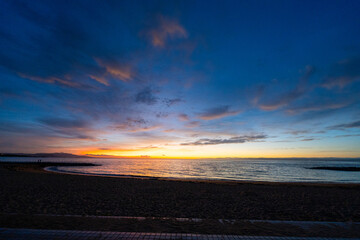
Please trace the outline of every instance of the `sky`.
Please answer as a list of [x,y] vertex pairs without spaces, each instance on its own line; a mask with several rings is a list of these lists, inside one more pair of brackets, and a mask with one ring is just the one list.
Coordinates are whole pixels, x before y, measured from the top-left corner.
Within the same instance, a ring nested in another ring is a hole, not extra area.
[[360,157],[360,1],[279,0],[247,1],[236,0],[176,1],[136,1],[80,1],[38,1],[0,0],[0,153],[14,153],[63,152],[93,156],[184,158],[293,157]]

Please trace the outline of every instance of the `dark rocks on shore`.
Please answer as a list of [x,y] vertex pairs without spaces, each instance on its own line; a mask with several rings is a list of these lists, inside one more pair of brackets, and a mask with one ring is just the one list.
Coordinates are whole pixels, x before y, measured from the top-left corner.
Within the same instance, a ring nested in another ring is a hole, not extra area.
[[360,167],[331,167],[322,166],[318,167],[312,167],[308,169],[324,170],[328,170],[341,171],[360,171]]

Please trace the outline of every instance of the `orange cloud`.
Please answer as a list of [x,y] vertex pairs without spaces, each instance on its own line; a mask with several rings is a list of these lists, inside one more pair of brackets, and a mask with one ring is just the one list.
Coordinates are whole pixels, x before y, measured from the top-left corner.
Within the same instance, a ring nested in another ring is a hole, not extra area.
[[68,75],[64,76],[64,78],[54,77],[42,77],[32,76],[20,73],[18,73],[19,76],[23,78],[29,79],[35,81],[40,82],[53,84],[57,83],[71,87],[80,87],[80,84],[71,80],[71,77]]
[[131,72],[129,67],[111,66],[107,65],[109,66],[105,66],[105,67],[107,71],[108,72],[115,77],[121,79],[119,80],[128,81],[131,79]]
[[[126,82],[131,80],[133,76],[133,74],[131,68],[128,66],[126,66],[114,63],[107,63],[99,59],[95,59],[99,66],[103,67],[106,69],[106,73],[111,75],[111,76]],[[107,83],[108,84],[107,80],[102,76],[101,77],[97,76],[96,77],[90,76],[92,78],[99,82],[104,84]]]
[[151,39],[152,45],[156,47],[161,47],[165,46],[166,42],[169,38],[187,38],[188,34],[184,27],[179,24],[176,20],[172,20],[161,17],[159,22],[160,22],[158,27],[149,31],[149,35]]
[[105,84],[103,85],[109,86],[109,84],[106,78],[105,77],[101,77],[92,75],[89,75],[89,77],[99,82],[100,83]]

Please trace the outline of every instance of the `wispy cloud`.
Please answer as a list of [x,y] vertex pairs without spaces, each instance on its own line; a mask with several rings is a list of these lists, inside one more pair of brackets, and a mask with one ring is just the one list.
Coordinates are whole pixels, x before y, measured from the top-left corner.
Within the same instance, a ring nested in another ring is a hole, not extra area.
[[236,115],[240,113],[242,111],[238,110],[230,110],[230,106],[228,105],[223,105],[225,106],[214,107],[216,108],[211,108],[206,110],[202,113],[200,113],[198,117],[203,120],[212,120]]
[[178,117],[180,121],[189,121],[189,116],[188,115],[183,113],[184,114],[179,114]]
[[[129,65],[123,64],[121,64],[115,61],[106,61],[96,58],[95,60],[98,64],[100,66],[104,68],[105,68],[107,74],[111,75],[112,77],[126,82],[131,80],[133,76],[133,73]],[[107,81],[104,75],[100,76],[93,76],[94,79],[106,85]]]
[[228,144],[242,143],[251,142],[255,142],[259,140],[263,140],[267,138],[267,136],[262,134],[258,135],[250,135],[238,136],[225,139],[217,138],[213,139],[205,138],[198,140],[194,142],[181,143],[181,145],[209,145]]
[[154,90],[149,87],[147,87],[145,88],[136,94],[135,99],[136,102],[139,103],[143,103],[148,105],[152,105],[156,103],[157,103],[158,99],[154,94]]
[[186,125],[185,126],[189,128],[199,127],[200,126],[200,122],[198,121],[193,121],[186,123]]
[[160,125],[154,125],[147,121],[141,118],[137,119],[127,118],[123,123],[119,124],[115,127],[116,130],[120,130],[122,131],[135,133],[136,132],[144,132],[151,131],[157,129],[161,127]]
[[306,85],[309,79],[315,72],[315,68],[312,66],[306,66],[303,76],[299,79],[299,83],[298,84],[295,88],[276,97],[266,102],[260,102],[259,107],[259,108],[263,110],[268,111],[276,110],[282,107],[286,106],[295,100],[303,96],[307,91],[308,90]]
[[352,128],[360,128],[360,121],[356,121],[348,123],[347,123],[335,125],[328,127],[328,129],[337,130],[347,129]]
[[339,62],[332,67],[332,71],[323,81],[321,85],[326,88],[330,89],[335,87],[342,88],[356,81],[360,81],[360,58],[358,57],[356,58],[346,59]]
[[156,47],[164,47],[169,39],[180,38],[187,38],[188,34],[184,27],[180,25],[177,21],[173,19],[169,19],[164,17],[160,17],[159,20],[158,26],[152,29],[148,32],[152,45]]
[[47,77],[31,76],[26,74],[18,73],[19,76],[23,78],[29,79],[34,81],[52,84],[56,84],[65,86],[69,87],[80,88],[84,86],[84,85],[78,82],[74,81],[73,80],[70,75],[62,76],[64,77],[59,77],[51,76]]
[[89,77],[104,85],[108,86],[110,85],[107,79],[103,76],[101,76],[89,75]]
[[80,119],[75,119],[61,118],[51,117],[49,118],[44,118],[38,119],[39,122],[47,126],[52,132],[61,137],[88,140],[96,140],[92,133],[94,132],[91,128],[88,122],[85,121]]
[[299,114],[304,112],[321,111],[334,110],[343,108],[349,105],[349,103],[348,102],[338,103],[313,103],[313,102],[310,104],[308,104],[300,106],[296,106],[290,107],[286,109],[286,112],[290,114]]
[[170,98],[167,98],[163,99],[163,102],[169,107],[176,104],[183,102],[183,100],[179,98],[169,99]]
[[74,119],[58,118],[53,117],[49,118],[45,118],[39,119],[39,123],[40,122],[52,127],[71,128],[83,128],[88,126],[88,124],[86,121],[78,119]]
[[299,135],[309,133],[309,131],[307,130],[294,130],[290,131],[286,132],[286,133],[294,135]]
[[304,139],[300,140],[302,141],[312,141],[316,139],[313,138],[306,138]]

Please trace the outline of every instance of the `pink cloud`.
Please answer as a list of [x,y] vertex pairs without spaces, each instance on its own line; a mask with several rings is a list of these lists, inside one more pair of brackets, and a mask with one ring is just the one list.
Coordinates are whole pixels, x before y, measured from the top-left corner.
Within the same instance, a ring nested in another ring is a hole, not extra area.
[[188,34],[184,27],[179,24],[176,20],[166,19],[168,18],[161,17],[159,21],[159,25],[155,28],[149,31],[148,34],[150,37],[151,42],[153,46],[158,47],[164,47],[166,43],[169,38],[187,38]]

